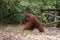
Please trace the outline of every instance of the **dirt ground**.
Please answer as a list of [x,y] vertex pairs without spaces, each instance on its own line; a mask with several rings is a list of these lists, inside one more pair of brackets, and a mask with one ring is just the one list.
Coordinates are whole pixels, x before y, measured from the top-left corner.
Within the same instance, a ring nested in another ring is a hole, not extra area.
[[45,28],[45,32],[42,33],[37,30],[39,29],[29,30],[25,30],[23,31],[22,29],[23,25],[0,25],[0,40],[60,40],[60,28],[52,27],[43,27]]

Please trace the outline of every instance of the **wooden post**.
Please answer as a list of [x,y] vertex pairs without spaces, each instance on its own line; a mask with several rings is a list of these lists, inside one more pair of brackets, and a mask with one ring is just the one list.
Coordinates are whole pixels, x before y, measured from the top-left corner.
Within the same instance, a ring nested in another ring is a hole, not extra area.
[[41,24],[43,20],[42,15],[42,10],[40,10],[41,18]]
[[[58,21],[57,20],[56,15],[57,17],[57,13],[55,13],[55,15],[54,22]],[[56,23],[55,22],[55,27],[56,27]]]
[[[59,28],[60,24],[60,22],[57,23],[57,28]],[[58,13],[59,11],[58,16],[60,16],[60,10],[59,9]],[[60,20],[60,18],[57,19]]]

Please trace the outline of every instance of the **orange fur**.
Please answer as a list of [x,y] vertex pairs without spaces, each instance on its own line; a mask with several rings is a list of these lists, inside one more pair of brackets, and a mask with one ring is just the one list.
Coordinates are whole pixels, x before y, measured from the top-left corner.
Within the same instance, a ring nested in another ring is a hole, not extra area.
[[[40,32],[44,32],[44,28],[35,15],[28,13],[26,14],[25,14],[24,20],[25,26],[24,24],[23,30],[34,30],[32,29],[37,28]],[[25,17],[28,17],[28,19],[26,18]]]

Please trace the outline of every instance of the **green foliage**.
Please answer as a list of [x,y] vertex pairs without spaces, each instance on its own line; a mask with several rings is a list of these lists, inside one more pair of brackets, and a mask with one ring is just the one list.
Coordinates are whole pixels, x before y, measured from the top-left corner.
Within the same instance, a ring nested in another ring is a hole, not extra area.
[[60,8],[60,0],[57,0],[56,3],[56,7],[59,8]]
[[[27,12],[31,12],[35,14],[38,18],[39,20],[41,18],[40,11],[41,9],[45,9],[56,8],[56,3],[58,5],[60,4],[55,2],[58,0],[0,0],[0,23],[4,23],[17,24],[15,23],[23,24],[23,15]],[[51,17],[46,15],[46,13],[43,13],[43,17],[42,15],[43,19],[43,22],[46,23],[49,21],[47,20],[51,20]],[[46,18],[49,17],[49,19]],[[51,11],[50,13],[52,13]],[[52,17],[52,19],[53,19],[53,18]]]
[[0,19],[1,19],[0,23],[9,23],[10,25],[10,23],[14,24],[18,23],[22,24],[22,22],[21,22],[23,18],[23,15],[21,15],[25,12],[21,9],[20,8],[17,4],[19,4],[19,3],[15,1],[17,0],[2,0],[0,1],[1,5],[0,3],[1,7],[0,5],[0,12],[1,10],[0,15]]

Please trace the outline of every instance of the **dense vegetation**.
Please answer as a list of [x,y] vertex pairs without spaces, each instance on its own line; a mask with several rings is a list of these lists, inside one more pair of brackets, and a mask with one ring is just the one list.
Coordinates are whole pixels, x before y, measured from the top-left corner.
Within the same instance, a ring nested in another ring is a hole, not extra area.
[[[31,12],[35,14],[38,18],[39,19],[41,19],[41,14],[40,10],[45,9],[50,9],[55,8],[53,9],[57,8],[60,8],[60,0],[0,0],[0,23],[11,24],[17,24],[15,23],[23,24],[23,15],[27,12]],[[42,12],[43,14],[42,15],[43,23],[45,23],[55,20],[53,19],[54,17],[47,15],[45,14],[48,13],[53,13],[53,14],[58,12],[54,11],[44,11]]]

